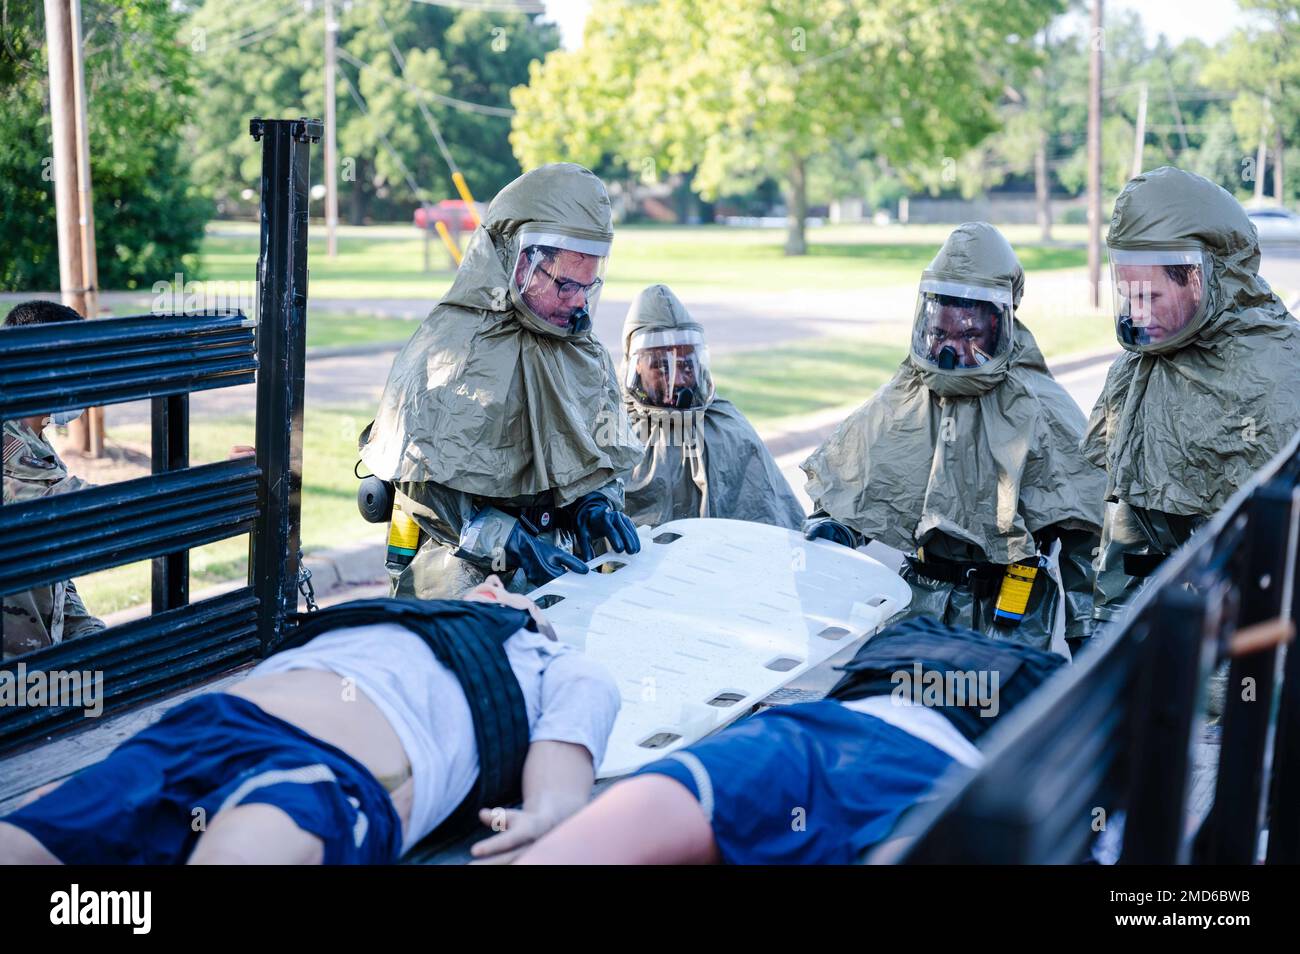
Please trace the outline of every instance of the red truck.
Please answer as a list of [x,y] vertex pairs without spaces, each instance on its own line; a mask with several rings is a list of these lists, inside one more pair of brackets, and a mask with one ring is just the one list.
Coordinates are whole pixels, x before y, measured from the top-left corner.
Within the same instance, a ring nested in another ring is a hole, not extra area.
[[437,221],[443,221],[451,231],[472,231],[475,227],[475,221],[469,207],[464,201],[457,199],[444,199],[435,204],[419,207],[414,211],[413,223],[418,229],[433,228]]

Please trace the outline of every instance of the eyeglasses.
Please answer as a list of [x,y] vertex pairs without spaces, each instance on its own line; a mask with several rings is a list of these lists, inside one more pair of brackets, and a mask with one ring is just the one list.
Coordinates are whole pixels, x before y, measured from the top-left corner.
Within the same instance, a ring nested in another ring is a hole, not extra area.
[[584,292],[585,296],[589,298],[602,287],[602,279],[596,278],[590,283],[585,284],[568,279],[562,280],[553,275],[538,263],[537,269],[556,283],[558,296],[562,301],[572,298],[580,291]]

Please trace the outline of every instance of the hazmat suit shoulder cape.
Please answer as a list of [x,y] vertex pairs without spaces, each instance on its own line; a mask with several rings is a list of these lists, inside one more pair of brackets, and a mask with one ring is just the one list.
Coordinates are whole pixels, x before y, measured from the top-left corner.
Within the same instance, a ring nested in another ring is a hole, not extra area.
[[1108,246],[1130,249],[1173,244],[1202,249],[1206,255],[1205,308],[1184,330],[1163,343],[1138,349],[1122,342],[1127,350],[1114,362],[1091,416],[1083,446],[1089,459],[1107,468],[1106,498],[1136,508],[1189,517],[1212,515],[1259,468],[1269,461],[1300,427],[1300,326],[1258,273],[1260,250],[1256,230],[1238,202],[1222,188],[1199,176],[1166,166],[1132,179],[1117,199],[1107,240]]
[[583,167],[566,163],[542,167],[514,181],[494,199],[481,226],[475,230],[451,287],[396,357],[371,432],[360,453],[364,462],[379,477],[403,485],[430,483],[480,497],[502,500],[529,499],[549,491],[561,507],[614,481],[640,458],[641,448],[619,409],[619,391],[611,358],[589,329],[578,332],[552,326],[521,305],[511,280],[521,228],[599,241],[613,238],[609,200],[601,180]]
[[[643,455],[630,474],[624,476],[626,512],[637,524],[657,525],[685,517],[709,517],[745,520],[798,529],[804,519],[804,511],[756,430],[732,403],[715,395],[705,406],[683,410],[647,405],[625,391],[625,406],[634,428],[646,444]],[[644,289],[633,302],[623,328],[623,361],[629,363],[632,338],[639,333],[674,330],[704,331],[671,290],[662,284]]]
[[[936,531],[979,552],[981,560],[1005,566],[1038,553],[1033,534],[1050,527],[1095,531],[1101,526],[1104,473],[1080,454],[1079,445],[1085,422],[1082,412],[1051,375],[1031,333],[1017,321],[1010,351],[980,367],[944,372],[914,361],[910,353],[890,380],[848,418],[803,465],[814,507],[871,539],[912,554]],[[956,229],[925,273],[927,278],[1010,287],[1017,306],[1023,289],[1023,272],[1010,246],[991,225],[970,222]]]

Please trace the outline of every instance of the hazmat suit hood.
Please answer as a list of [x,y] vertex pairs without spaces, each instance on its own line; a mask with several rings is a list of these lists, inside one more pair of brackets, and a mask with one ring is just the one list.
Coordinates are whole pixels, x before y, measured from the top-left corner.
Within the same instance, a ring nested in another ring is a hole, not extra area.
[[[1014,336],[1005,360],[962,371],[939,372],[926,367],[910,353],[891,380],[852,414],[803,465],[814,507],[866,536],[911,554],[935,531],[976,549],[988,563],[1009,564],[1037,553],[1033,534],[1050,526],[1095,530],[1101,526],[1104,473],[1081,455],[1078,444],[1085,423],[1082,412],[1051,375],[1030,331],[1013,321]],[[1019,304],[1024,274],[1009,244],[993,226],[972,222],[956,229],[925,274],[971,285],[995,286],[1010,290],[1013,304]]]
[[[922,275],[923,284],[930,281],[945,282],[1009,292],[1012,310],[1018,307],[1024,288],[1024,272],[1012,248],[996,228],[985,222],[964,223],[955,229]],[[914,352],[908,357],[927,387],[936,394],[952,397],[977,395],[986,392],[1004,381],[1012,359],[1011,348],[979,367],[942,370],[923,360]]]
[[513,271],[525,231],[606,243],[612,238],[610,203],[602,182],[586,168],[565,163],[545,166],[519,177],[498,194],[473,236],[450,289],[396,357],[361,459],[380,478],[396,482],[431,482],[479,496],[507,499],[553,491],[560,507],[609,482],[640,458],[640,447],[619,408],[619,392],[612,361],[589,327],[556,327],[534,314],[514,288]]
[[[644,455],[630,474],[625,475],[625,512],[638,524],[658,525],[680,517],[695,516],[751,520],[797,530],[804,518],[803,510],[758,434],[734,404],[713,394],[712,384],[702,390],[701,402],[687,409],[657,406],[639,400],[627,385],[625,373],[624,401],[628,416],[645,445]],[[675,337],[703,341],[703,328],[668,287],[659,283],[642,290],[633,301],[622,330],[624,370],[631,368],[633,341],[647,335],[663,340]]]
[[1136,346],[1119,338],[1125,352],[1114,363],[1089,421],[1083,447],[1087,457],[1108,470],[1107,500],[1121,500],[1135,507],[1188,516],[1210,516],[1300,428],[1300,397],[1295,386],[1300,369],[1300,327],[1258,272],[1261,255],[1256,231],[1241,205],[1223,189],[1203,177],[1171,167],[1163,167],[1132,179],[1117,199],[1107,239],[1111,253],[1175,247],[1200,253],[1204,266],[1203,296],[1197,313],[1182,330],[1156,345]]

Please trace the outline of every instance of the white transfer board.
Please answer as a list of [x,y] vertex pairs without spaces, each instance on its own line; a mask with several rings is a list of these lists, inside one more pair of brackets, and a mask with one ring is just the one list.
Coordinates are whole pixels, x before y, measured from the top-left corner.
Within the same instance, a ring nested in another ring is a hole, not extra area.
[[800,533],[763,524],[723,519],[686,519],[640,530],[642,547],[638,554],[608,553],[589,562],[595,572],[582,575],[568,573],[528,594],[542,605],[559,638],[582,649],[612,672],[623,702],[598,777],[620,776],[693,742],[742,715],[768,695],[872,632],[910,603],[910,588],[896,573],[869,556],[831,542],[805,540]]

